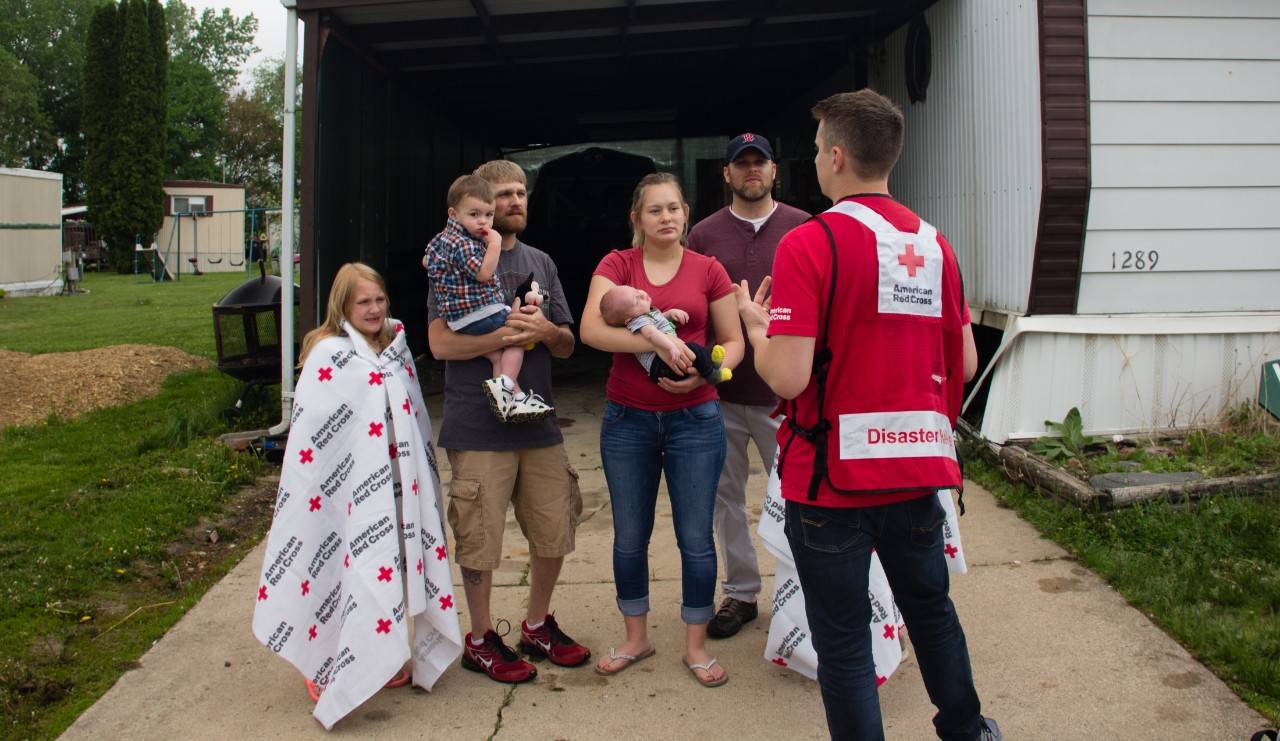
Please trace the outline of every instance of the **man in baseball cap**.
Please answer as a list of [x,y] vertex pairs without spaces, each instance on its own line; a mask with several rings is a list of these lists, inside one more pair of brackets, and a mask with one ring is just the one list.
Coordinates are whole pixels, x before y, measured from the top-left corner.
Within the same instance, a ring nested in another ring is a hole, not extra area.
[[[722,583],[723,603],[707,628],[711,638],[729,638],[758,615],[756,600],[762,586],[757,557],[751,539],[746,503],[746,486],[749,473],[747,445],[753,443],[767,468],[774,461],[778,421],[769,418],[778,401],[773,392],[756,373],[752,357],[748,354],[739,365],[732,380],[718,386],[726,432],[727,451],[717,492],[714,523],[726,575]],[[745,279],[753,293],[771,270],[776,246],[783,235],[810,217],[806,212],[775,201],[771,195],[777,170],[770,142],[761,134],[746,132],[731,139],[726,148],[723,175],[733,197],[730,204],[699,222],[691,231],[686,242],[692,250],[718,258],[735,284]]]

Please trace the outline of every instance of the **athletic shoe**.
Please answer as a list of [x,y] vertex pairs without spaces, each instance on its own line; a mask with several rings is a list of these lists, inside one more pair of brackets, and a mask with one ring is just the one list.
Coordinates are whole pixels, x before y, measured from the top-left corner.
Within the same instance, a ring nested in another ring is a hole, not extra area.
[[554,408],[546,403],[542,397],[535,393],[529,392],[522,398],[514,399],[507,413],[507,420],[516,423],[526,423],[541,420],[554,413]]
[[508,421],[514,400],[514,394],[512,390],[505,387],[500,378],[491,378],[484,381],[482,386],[490,408],[494,415],[504,422]]
[[470,632],[464,638],[464,649],[461,662],[464,669],[484,673],[493,680],[506,683],[518,683],[530,680],[536,677],[537,671],[533,665],[519,658],[513,650],[505,645],[496,632],[490,630],[485,633],[480,647],[473,645]]
[[522,621],[522,635],[520,641],[522,651],[531,658],[547,658],[556,665],[567,667],[576,667],[586,662],[591,656],[590,650],[579,644],[560,630],[553,616],[547,614],[542,625],[536,629],[530,629],[526,621]]
[[716,614],[706,627],[708,636],[718,639],[731,637],[740,631],[743,625],[755,619],[758,615],[758,609],[755,602],[747,602],[726,596]]

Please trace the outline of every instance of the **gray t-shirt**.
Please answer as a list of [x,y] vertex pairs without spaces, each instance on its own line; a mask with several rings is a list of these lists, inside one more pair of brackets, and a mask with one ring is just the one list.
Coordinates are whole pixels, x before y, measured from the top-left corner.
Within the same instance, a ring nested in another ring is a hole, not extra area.
[[[502,423],[491,413],[481,383],[492,376],[492,364],[482,356],[465,361],[445,361],[443,420],[440,427],[439,444],[441,448],[466,451],[503,451],[546,447],[562,443],[563,437],[555,415],[530,423]],[[501,252],[496,273],[508,303],[514,300],[514,290],[532,274],[546,298],[542,307],[544,315],[553,323],[559,325],[572,324],[573,319],[559,280],[557,266],[546,253],[518,240],[511,250]],[[551,356],[545,345],[539,343],[532,351],[526,351],[518,381],[522,389],[537,392],[549,405],[554,405],[551,383]],[[433,296],[428,294],[428,324],[439,317]]]
[[[634,334],[639,334],[645,326],[653,326],[666,335],[677,336],[676,326],[660,311],[652,308],[648,312],[635,316],[628,321],[626,327]],[[657,353],[651,350],[638,353],[636,355],[638,361],[647,373],[652,371],[653,364],[657,358]]]

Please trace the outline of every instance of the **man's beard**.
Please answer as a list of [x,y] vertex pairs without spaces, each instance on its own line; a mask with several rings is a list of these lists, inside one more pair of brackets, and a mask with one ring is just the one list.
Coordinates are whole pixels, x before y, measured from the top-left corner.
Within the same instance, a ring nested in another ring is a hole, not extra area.
[[516,215],[511,215],[495,216],[494,223],[495,230],[501,235],[506,236],[518,234],[526,228],[527,222],[527,217],[524,213]]
[[735,196],[745,201],[752,202],[760,201],[770,193],[771,189],[771,184],[758,183],[760,184],[745,184],[741,187],[730,187]]

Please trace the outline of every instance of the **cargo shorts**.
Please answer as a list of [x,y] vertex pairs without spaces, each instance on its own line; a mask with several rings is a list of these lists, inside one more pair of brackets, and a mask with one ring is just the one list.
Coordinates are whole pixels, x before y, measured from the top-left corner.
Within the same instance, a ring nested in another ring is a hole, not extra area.
[[528,542],[530,555],[545,558],[563,557],[574,551],[576,526],[583,509],[577,472],[569,462],[563,444],[548,447],[508,451],[447,451],[452,473],[447,517],[454,536],[454,560],[460,567],[481,571],[494,571],[500,564],[508,503],[514,506],[515,519]]

